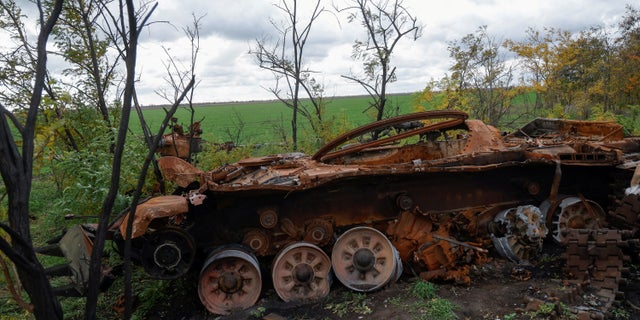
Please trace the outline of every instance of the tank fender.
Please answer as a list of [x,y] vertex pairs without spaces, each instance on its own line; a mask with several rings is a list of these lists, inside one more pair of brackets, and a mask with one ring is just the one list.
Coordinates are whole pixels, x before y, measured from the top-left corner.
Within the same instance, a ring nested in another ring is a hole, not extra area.
[[[180,214],[187,213],[189,209],[189,201],[186,197],[174,195],[166,195],[152,198],[145,202],[140,204],[136,207],[135,215],[132,226],[132,239],[141,236],[146,232],[149,225],[154,219],[170,217]],[[122,235],[125,237],[128,220],[129,213],[124,218],[122,223],[119,228]]]
[[158,158],[158,164],[165,179],[175,182],[179,186],[185,188],[194,182],[200,180],[204,172],[186,161],[177,157],[171,156],[166,156]]

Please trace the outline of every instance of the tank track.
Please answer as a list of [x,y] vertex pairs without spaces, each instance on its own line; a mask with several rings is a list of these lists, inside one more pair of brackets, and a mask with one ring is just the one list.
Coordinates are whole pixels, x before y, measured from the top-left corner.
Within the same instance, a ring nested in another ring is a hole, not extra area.
[[637,256],[640,242],[639,236],[640,208],[640,195],[631,194],[624,197],[615,210],[609,212],[609,216],[613,221],[613,225],[619,226],[625,229],[599,229],[595,230],[579,229],[569,229],[565,231],[566,243],[566,250],[564,254],[566,261],[564,271],[567,283],[572,289],[570,295],[574,297],[589,294],[595,297],[596,303],[591,303],[591,310],[582,310],[578,312],[589,313],[590,319],[605,319],[612,308],[617,305],[625,296],[620,287],[626,282],[625,275],[629,273],[624,264],[631,260],[631,255]]
[[640,227],[640,195],[636,194],[631,194],[624,196],[619,202],[618,200],[618,205],[615,210],[610,212],[610,217],[614,220],[614,224],[619,225],[626,228],[630,228],[637,231]]
[[626,245],[623,237],[627,232],[622,230],[602,229],[595,230],[581,229],[568,229],[566,233],[566,249],[565,253],[566,265],[564,271],[567,281],[575,291],[574,294],[579,295],[589,293],[596,297],[596,302],[590,312],[597,318],[602,318],[615,303],[619,299],[623,297],[623,293],[618,288],[623,282],[624,262],[629,260],[621,248]]

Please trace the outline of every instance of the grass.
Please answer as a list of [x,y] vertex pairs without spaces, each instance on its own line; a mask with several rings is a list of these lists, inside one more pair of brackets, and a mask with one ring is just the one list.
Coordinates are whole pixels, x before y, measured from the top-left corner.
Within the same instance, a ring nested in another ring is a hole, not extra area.
[[434,319],[441,320],[454,320],[458,318],[454,311],[459,307],[447,299],[440,298],[437,294],[438,289],[436,285],[428,281],[418,280],[408,287],[404,293],[388,300],[390,304],[405,311],[406,319],[423,320],[430,320]]
[[551,319],[549,318],[564,320],[572,320],[577,319],[577,316],[571,312],[565,304],[561,302],[559,303],[542,303],[537,310],[526,312],[524,316],[528,316],[531,319]]
[[[292,111],[279,101],[258,101],[250,102],[203,104],[195,106],[194,121],[202,120],[203,138],[210,141],[223,142],[233,140],[239,128],[243,125],[241,143],[245,144],[268,143],[280,142],[276,133],[282,128],[289,134]],[[327,103],[325,118],[345,119],[352,128],[371,122],[373,118],[372,113],[364,111],[370,100],[368,96],[359,96],[355,97],[342,97],[331,100]],[[388,110],[398,110],[399,114],[404,114],[414,111],[412,94],[398,94],[389,97]],[[143,109],[144,117],[150,128],[158,128],[166,113],[161,107]],[[175,115],[180,124],[188,124],[191,116],[189,108],[180,107]],[[130,128],[134,134],[142,134],[138,117],[131,117]],[[299,117],[299,123],[302,127],[301,131],[308,130],[308,123],[306,119]]]
[[426,319],[451,320],[458,319],[454,311],[458,307],[450,301],[437,296],[437,286],[430,282],[420,280],[415,282],[411,288],[411,295],[418,300],[412,307],[416,308],[420,314],[419,319]]
[[343,293],[340,302],[330,303],[325,306],[325,309],[329,310],[339,317],[341,318],[347,314],[352,313],[360,315],[364,315],[371,314],[372,310],[368,303],[367,299],[367,295],[363,293],[358,293],[347,291]]
[[448,300],[441,298],[434,298],[428,302],[425,314],[426,315],[425,319],[451,320],[459,318],[455,315],[454,311],[457,306]]
[[418,281],[412,286],[411,291],[413,296],[420,299],[433,299],[437,297],[436,293],[437,287],[433,283],[425,281]]

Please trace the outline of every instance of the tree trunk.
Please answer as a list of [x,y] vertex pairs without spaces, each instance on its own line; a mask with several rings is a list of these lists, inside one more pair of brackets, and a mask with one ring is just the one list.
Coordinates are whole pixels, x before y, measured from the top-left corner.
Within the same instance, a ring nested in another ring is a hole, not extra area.
[[26,178],[24,172],[15,172],[11,176],[12,183],[6,185],[9,197],[9,212],[10,226],[20,238],[12,237],[12,246],[16,253],[29,262],[31,268],[17,268],[19,278],[34,307],[34,314],[37,319],[63,319],[62,309],[58,300],[53,291],[50,283],[44,272],[44,269],[37,259],[35,252],[31,244],[32,243],[29,225],[29,193],[31,180]]

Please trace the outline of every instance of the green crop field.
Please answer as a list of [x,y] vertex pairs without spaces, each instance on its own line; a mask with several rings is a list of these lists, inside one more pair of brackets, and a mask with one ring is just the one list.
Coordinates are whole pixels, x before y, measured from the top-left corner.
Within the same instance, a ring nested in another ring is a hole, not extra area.
[[[257,101],[253,102],[202,104],[194,106],[194,121],[202,120],[203,138],[212,142],[223,142],[233,140],[232,135],[240,130],[242,134],[241,143],[266,143],[279,142],[278,129],[282,128],[290,137],[292,111],[279,101]],[[371,99],[367,96],[358,96],[356,97],[340,97],[330,100],[327,104],[325,118],[329,119],[333,117],[344,122],[349,129],[371,122],[373,118],[373,111],[364,112]],[[390,95],[387,110],[398,110],[400,115],[415,111],[413,94]],[[143,114],[152,131],[156,131],[165,115],[163,108],[157,107],[143,109]],[[175,116],[180,124],[186,127],[189,123],[191,115],[188,107],[180,107]],[[140,134],[141,130],[138,117],[132,116],[130,126],[133,134]],[[303,136],[303,132],[308,126],[308,120],[299,117],[298,123],[301,128],[299,135]]]

